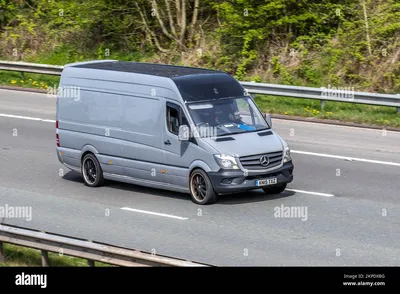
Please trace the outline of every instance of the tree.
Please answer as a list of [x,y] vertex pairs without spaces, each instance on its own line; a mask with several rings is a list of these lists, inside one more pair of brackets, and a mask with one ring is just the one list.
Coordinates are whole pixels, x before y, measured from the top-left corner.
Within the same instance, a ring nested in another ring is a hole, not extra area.
[[[178,48],[182,50],[187,49],[188,45],[193,39],[198,20],[200,0],[167,0],[161,1],[151,0],[151,5],[144,3],[141,5],[135,1],[135,4],[139,12],[145,32],[150,36],[149,40],[152,41],[161,52],[166,52],[170,49]],[[169,48],[165,46],[169,43]]]

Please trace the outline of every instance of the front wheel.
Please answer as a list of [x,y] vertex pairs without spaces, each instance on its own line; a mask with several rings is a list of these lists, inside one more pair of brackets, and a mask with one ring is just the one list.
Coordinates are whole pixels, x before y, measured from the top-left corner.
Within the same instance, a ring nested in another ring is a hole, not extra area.
[[266,187],[262,188],[265,193],[270,194],[278,194],[282,192],[286,189],[287,185],[286,183],[279,186],[271,187]]
[[189,185],[191,197],[193,202],[200,205],[211,204],[217,201],[217,194],[214,190],[211,182],[208,176],[204,171],[200,169],[196,169],[191,173],[189,181]]

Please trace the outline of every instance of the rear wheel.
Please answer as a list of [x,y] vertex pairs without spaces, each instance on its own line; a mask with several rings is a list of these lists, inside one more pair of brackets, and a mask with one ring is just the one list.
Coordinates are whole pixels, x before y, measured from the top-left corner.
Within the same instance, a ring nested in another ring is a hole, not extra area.
[[82,168],[81,166],[84,183],[84,184],[91,187],[96,187],[100,186],[104,184],[103,172],[101,168],[100,164],[97,159],[93,154],[89,153],[90,154],[85,155],[82,161]]
[[287,185],[286,183],[284,184],[283,184],[279,186],[269,187],[265,187],[261,189],[263,189],[265,193],[270,194],[278,194],[282,192],[286,189]]
[[191,173],[189,181],[189,185],[191,197],[193,202],[200,205],[211,204],[217,201],[218,195],[214,190],[211,182],[208,176],[204,171],[200,169],[196,169]]

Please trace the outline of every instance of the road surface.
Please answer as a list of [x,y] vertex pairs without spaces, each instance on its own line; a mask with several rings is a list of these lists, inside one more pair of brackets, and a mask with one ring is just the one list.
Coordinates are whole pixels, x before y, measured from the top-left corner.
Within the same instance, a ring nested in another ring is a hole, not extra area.
[[[192,203],[188,195],[108,181],[106,186],[98,188],[85,187],[79,174],[70,171],[58,162],[55,150],[55,99],[42,94],[18,91],[0,90],[0,207],[32,207],[32,218],[3,217],[3,223],[37,229],[141,250],[220,266],[335,266],[400,265],[400,133],[382,130],[376,130],[273,119],[273,127],[291,146],[294,165],[294,180],[281,195],[266,195],[263,190],[223,196],[215,205],[199,206]],[[298,208],[304,213],[291,218],[276,215],[275,211],[284,208]]]

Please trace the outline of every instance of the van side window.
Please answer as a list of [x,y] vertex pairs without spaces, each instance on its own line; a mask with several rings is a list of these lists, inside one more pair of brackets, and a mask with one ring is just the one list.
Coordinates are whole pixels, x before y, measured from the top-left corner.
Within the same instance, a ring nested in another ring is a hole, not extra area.
[[178,135],[180,125],[187,125],[189,124],[180,106],[169,103],[167,103],[167,126],[169,131],[174,134]]
[[179,128],[179,114],[178,110],[169,106],[167,106],[167,125],[168,129],[171,133],[178,134]]

